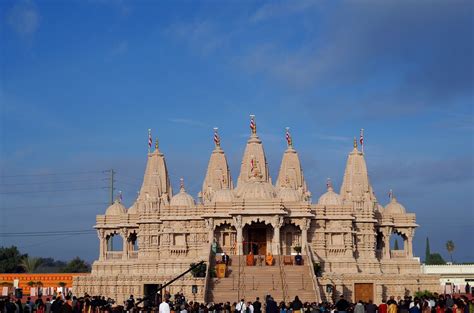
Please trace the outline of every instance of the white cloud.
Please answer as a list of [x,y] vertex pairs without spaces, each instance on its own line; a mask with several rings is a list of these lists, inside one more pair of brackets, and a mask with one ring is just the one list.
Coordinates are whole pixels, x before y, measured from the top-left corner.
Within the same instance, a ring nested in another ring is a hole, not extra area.
[[32,35],[38,30],[40,23],[40,15],[36,5],[30,1],[22,1],[13,6],[9,11],[6,18],[8,24],[14,31],[20,35],[25,36]]
[[210,127],[209,125],[200,121],[192,120],[193,119],[179,118],[170,118],[169,121],[173,123],[184,124],[184,125],[202,127]]

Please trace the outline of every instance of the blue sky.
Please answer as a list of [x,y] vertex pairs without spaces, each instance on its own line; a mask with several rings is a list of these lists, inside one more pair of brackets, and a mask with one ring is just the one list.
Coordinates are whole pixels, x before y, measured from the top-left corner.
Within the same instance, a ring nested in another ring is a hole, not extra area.
[[[139,188],[146,160],[147,129],[152,128],[166,157],[175,190],[182,175],[189,192],[195,196],[200,189],[212,147],[212,127],[218,126],[234,179],[238,176],[239,165],[248,133],[248,114],[256,114],[259,133],[263,139],[272,176],[275,180],[285,146],[284,127],[290,126],[314,202],[324,192],[326,178],[331,177],[337,190],[340,186],[348,152],[360,128],[365,128],[365,152],[372,184],[380,202],[386,205],[388,189],[393,189],[398,199],[409,211],[417,214],[418,227],[414,243],[415,255],[424,256],[425,238],[429,236],[432,250],[448,258],[444,243],[451,238],[456,244],[454,258],[458,261],[474,261],[472,245],[474,215],[473,16],[473,3],[468,1],[274,1],[118,1],[100,0],[78,1],[5,1],[0,1],[0,102],[1,134],[0,228],[6,233],[44,230],[91,229],[96,215],[105,212],[108,195],[105,169],[114,168],[117,172],[117,190],[123,190],[125,204],[131,204]],[[1,245],[15,244],[32,255],[68,259],[78,255],[92,261],[98,254],[98,242],[95,234],[76,236],[1,238]]]

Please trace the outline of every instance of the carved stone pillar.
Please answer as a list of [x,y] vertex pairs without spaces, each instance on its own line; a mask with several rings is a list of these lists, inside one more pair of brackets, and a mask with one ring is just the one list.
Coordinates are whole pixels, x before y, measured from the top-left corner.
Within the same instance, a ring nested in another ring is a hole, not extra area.
[[405,248],[407,258],[412,258],[413,256],[413,249],[412,245],[414,233],[414,229],[408,229],[408,230],[406,233],[406,237],[405,244],[404,248]]
[[384,258],[386,259],[390,259],[390,230],[386,229],[384,233],[383,232],[384,240]]
[[128,230],[124,228],[121,232],[120,235],[122,236],[123,242],[122,255],[122,259],[126,260],[127,259],[128,259],[128,240]]
[[272,255],[279,255],[281,254],[280,233],[280,229],[283,224],[283,219],[282,217],[277,215],[278,216],[275,216],[272,224],[274,229],[273,243],[272,245],[273,249],[272,253],[274,254]]
[[235,225],[235,226],[237,233],[237,252],[236,250],[237,255],[243,255],[243,234],[242,232],[243,228],[242,223],[242,219],[241,215],[240,215],[233,217]]
[[213,218],[210,218],[206,220],[206,225],[208,232],[208,243],[211,244],[213,243],[214,237],[214,222]]
[[102,229],[98,229],[97,232],[99,239],[99,249],[100,251],[99,256],[99,260],[105,260],[106,256],[106,244],[105,231]]
[[307,245],[307,235],[309,227],[310,227],[311,219],[305,219],[307,218],[303,219],[303,222],[301,226],[301,245],[303,253],[306,253]]

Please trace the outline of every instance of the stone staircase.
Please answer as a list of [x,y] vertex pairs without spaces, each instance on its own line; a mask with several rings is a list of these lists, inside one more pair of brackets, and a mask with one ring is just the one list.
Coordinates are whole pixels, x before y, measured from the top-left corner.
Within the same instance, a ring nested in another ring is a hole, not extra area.
[[232,262],[228,269],[228,276],[225,278],[214,278],[210,279],[208,287],[207,301],[216,303],[225,302],[237,302],[243,298],[247,301],[254,301],[256,297],[260,297],[260,301],[264,301],[265,295],[271,294],[277,302],[285,300],[287,302],[292,301],[297,294],[302,301],[315,301],[316,297],[312,279],[312,273],[308,263],[308,258],[304,256],[304,266],[288,265],[284,265],[283,260],[278,256],[274,256],[274,266],[257,265],[255,266],[246,266],[245,256],[238,257],[233,255]]

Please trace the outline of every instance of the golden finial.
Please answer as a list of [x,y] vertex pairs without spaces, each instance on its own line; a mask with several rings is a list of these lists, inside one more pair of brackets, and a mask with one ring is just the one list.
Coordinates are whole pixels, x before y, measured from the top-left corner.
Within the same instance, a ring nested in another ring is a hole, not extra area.
[[184,191],[184,178],[180,178],[180,190],[183,191]]
[[353,142],[353,147],[357,149],[357,139],[355,136]]
[[158,150],[159,146],[158,138],[156,136],[155,141],[155,150]]

